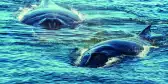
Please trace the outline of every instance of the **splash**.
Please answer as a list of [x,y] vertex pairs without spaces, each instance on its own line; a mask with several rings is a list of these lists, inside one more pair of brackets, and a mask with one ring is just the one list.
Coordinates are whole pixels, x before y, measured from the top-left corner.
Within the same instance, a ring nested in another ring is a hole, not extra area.
[[143,46],[144,50],[140,53],[139,53],[138,57],[143,58],[147,55],[151,48],[160,48],[156,46]]
[[21,12],[17,15],[19,16],[17,18],[20,22],[26,14],[30,11],[38,7],[36,6],[38,5],[31,5],[31,7],[19,8],[19,12]]
[[147,55],[151,48],[159,48],[156,46],[143,46],[144,50],[140,53],[139,53],[138,57],[143,58]]
[[84,53],[85,52],[89,49],[81,49],[80,51],[79,49],[80,55],[74,63],[75,65],[79,65],[81,61],[82,57]]
[[120,59],[116,57],[112,57],[108,59],[108,60],[103,67],[108,67],[115,63],[119,61]]
[[[81,22],[85,20],[85,16],[75,9],[71,8],[70,10],[80,18]],[[79,23],[78,21],[77,23]]]
[[144,50],[140,53],[139,53],[138,57],[143,58],[145,57],[150,50],[150,47],[148,46],[143,46]]

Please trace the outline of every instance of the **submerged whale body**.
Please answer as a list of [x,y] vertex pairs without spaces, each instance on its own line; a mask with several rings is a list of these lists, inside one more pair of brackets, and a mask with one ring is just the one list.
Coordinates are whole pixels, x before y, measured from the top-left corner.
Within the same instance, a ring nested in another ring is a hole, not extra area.
[[[123,40],[109,40],[97,44],[91,47],[86,51],[79,56],[76,60],[73,65],[83,67],[94,67],[92,68],[101,67],[107,67],[119,62],[123,60],[123,59],[139,57],[137,56],[141,54],[144,52],[146,52],[144,45],[141,45],[135,42]],[[139,35],[139,37],[145,40],[152,40],[152,38],[150,34],[150,29],[151,25],[150,25],[144,29]]]
[[75,12],[64,8],[57,5],[50,0],[42,0],[41,4],[36,8],[30,11],[26,14],[21,19],[20,21],[25,24],[30,25],[37,27],[43,27],[47,29],[58,29],[64,27],[69,27],[73,28],[82,21],[80,17],[77,12],[76,10]]

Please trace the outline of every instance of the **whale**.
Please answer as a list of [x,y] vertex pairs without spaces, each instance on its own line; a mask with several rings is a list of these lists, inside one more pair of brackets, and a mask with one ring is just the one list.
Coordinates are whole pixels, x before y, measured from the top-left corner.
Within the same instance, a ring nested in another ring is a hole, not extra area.
[[[138,41],[139,43],[133,41],[129,41],[120,39],[113,39],[101,42],[94,45],[85,50],[81,53],[77,47],[73,52],[77,52],[80,53],[79,55],[72,64],[73,65],[81,67],[90,67],[94,68],[103,67],[108,67],[121,62],[126,59],[141,57],[145,55],[149,52],[151,48],[155,48],[155,46],[153,46],[149,43],[154,39],[158,38],[162,38],[162,36],[152,36],[151,33],[151,25],[149,25],[142,31],[140,33],[137,38],[141,40],[139,41],[144,41],[144,43]],[[74,53],[73,55],[75,55]]]
[[33,26],[38,27],[42,27],[49,30],[56,30],[62,28],[66,28],[66,27],[70,28],[74,28],[79,24],[81,23],[83,19],[82,20],[82,15],[77,11],[73,9],[71,10],[67,9],[55,4],[52,0],[42,0],[39,6],[33,8],[29,8],[31,9],[25,13],[21,14],[20,13],[19,20],[20,22],[24,24]]

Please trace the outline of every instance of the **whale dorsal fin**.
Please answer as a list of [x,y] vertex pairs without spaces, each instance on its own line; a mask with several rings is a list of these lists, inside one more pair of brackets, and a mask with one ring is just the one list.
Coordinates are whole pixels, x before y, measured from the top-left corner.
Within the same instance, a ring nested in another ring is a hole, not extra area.
[[148,26],[143,30],[139,33],[139,36],[144,39],[149,40],[151,36],[151,24]]
[[148,40],[146,41],[150,42],[150,44],[154,45],[161,44],[158,42],[163,42],[161,41],[165,40],[165,35],[161,34],[158,34],[151,32],[151,25],[147,26],[139,35],[139,37],[143,39],[144,40]]
[[40,7],[49,7],[49,5],[54,5],[55,3],[51,0],[41,0]]

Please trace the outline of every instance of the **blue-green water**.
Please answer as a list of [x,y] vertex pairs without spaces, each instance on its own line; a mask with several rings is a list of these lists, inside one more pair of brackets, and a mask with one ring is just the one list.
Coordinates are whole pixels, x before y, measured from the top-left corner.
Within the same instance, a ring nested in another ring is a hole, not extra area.
[[89,22],[80,26],[75,29],[63,29],[54,31],[52,30],[47,30],[30,26],[25,25],[20,23],[17,19],[18,8],[35,3],[39,4],[34,0],[31,1],[27,0],[1,0],[0,3],[0,84],[68,84],[66,83],[75,84],[84,84],[88,83],[99,84],[131,84],[164,84],[168,83],[168,42],[164,40],[164,45],[156,49],[152,49],[146,57],[142,59],[138,60],[131,60],[131,61],[118,64],[115,66],[107,68],[88,68],[78,67],[70,65],[70,52],[76,47],[83,47],[90,46],[100,41],[109,39],[120,38],[126,38],[132,36],[130,33],[137,33],[146,27],[148,23],[153,23],[152,30],[153,32],[161,34],[168,36],[168,0],[102,0],[54,0],[56,4],[68,8],[72,7],[84,14],[86,18]]

